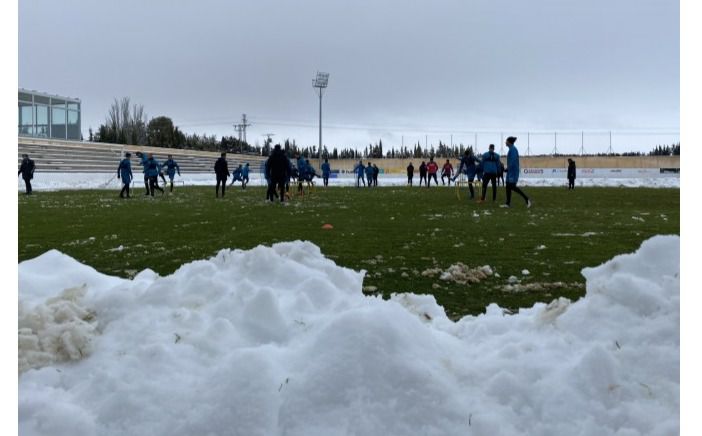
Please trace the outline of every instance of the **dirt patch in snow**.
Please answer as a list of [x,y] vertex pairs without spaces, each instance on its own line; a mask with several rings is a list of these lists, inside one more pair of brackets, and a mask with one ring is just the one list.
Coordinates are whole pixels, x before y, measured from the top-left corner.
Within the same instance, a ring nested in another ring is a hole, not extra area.
[[445,271],[437,267],[424,270],[420,275],[427,277],[434,277],[438,275],[440,280],[454,282],[460,284],[470,285],[484,280],[493,275],[493,269],[488,265],[472,268],[460,262],[459,262],[450,266]]

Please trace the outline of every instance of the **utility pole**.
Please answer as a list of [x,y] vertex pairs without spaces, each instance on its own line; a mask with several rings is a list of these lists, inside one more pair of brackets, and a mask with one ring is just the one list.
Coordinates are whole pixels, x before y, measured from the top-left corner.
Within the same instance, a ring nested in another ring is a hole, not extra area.
[[317,89],[317,92],[319,96],[319,162],[319,166],[321,167],[322,160],[321,159],[323,146],[322,137],[322,99],[323,91],[328,85],[329,73],[317,72],[317,76],[313,83],[313,87]]
[[242,146],[242,133],[243,129],[241,124],[235,124],[234,127],[238,134],[238,142],[241,149]]
[[241,124],[243,132],[243,142],[246,143],[247,143],[246,134],[246,128],[252,124],[248,123],[247,124],[246,114],[242,114],[242,124]]
[[554,132],[554,146],[553,153],[552,153],[554,156],[558,154],[557,145],[557,132]]
[[528,157],[530,154],[530,132],[527,132],[527,149],[526,153]]
[[268,133],[261,135],[267,138],[266,139],[264,143],[264,149],[266,145],[270,145],[270,144],[272,141],[272,136],[276,135],[273,133]]
[[[242,123],[233,125],[235,129],[238,133],[238,139],[240,147],[240,152],[243,152],[243,144],[246,143],[246,128],[252,124],[247,123],[246,114],[242,114]],[[243,143],[242,140],[242,134],[243,136]]]
[[580,155],[583,156],[584,154],[584,131],[581,131],[581,144]]
[[612,133],[613,132],[609,131],[609,148],[607,153],[609,154],[613,154],[612,141]]

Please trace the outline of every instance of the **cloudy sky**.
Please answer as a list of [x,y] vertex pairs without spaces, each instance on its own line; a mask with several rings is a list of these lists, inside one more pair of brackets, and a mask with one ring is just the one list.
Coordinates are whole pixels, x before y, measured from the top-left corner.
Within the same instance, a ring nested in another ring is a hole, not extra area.
[[500,140],[500,132],[519,135],[522,148],[529,130],[532,152],[547,152],[557,145],[560,151],[578,151],[585,130],[585,148],[591,152],[608,148],[610,131],[614,131],[615,148],[650,150],[649,143],[678,141],[679,115],[679,2],[668,0],[577,0],[297,1],[265,0],[249,1],[161,0],[139,1],[19,0],[19,86],[82,99],[84,135],[103,122],[112,99],[127,96],[144,107],[149,117],[167,115],[184,131],[231,136],[243,112],[253,124],[248,131],[249,142],[262,141],[263,133],[275,133],[274,139],[294,138],[302,145],[317,144],[318,100],[311,85],[317,70],[330,72],[329,87],[324,96],[324,143],[329,147],[364,146],[381,138],[386,146],[440,141],[472,144],[479,131],[478,147]]

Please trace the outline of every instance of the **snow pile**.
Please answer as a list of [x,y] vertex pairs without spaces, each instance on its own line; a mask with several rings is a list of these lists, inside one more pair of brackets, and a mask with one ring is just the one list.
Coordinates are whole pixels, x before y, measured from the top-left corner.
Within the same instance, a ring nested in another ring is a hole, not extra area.
[[[540,303],[509,317],[493,303],[484,315],[451,321],[431,295],[396,294],[389,300],[361,294],[363,274],[337,266],[310,243],[298,241],[244,251],[223,250],[211,259],[188,263],[170,276],[160,277],[146,269],[130,280],[107,277],[55,251],[19,264],[20,304],[24,313],[43,313],[63,300],[74,316],[41,315],[44,320],[87,322],[100,334],[89,335],[92,353],[79,360],[45,359],[43,367],[22,372],[19,379],[19,430],[26,435],[320,435],[343,434],[392,435],[515,435],[678,434],[679,423],[679,237],[661,236],[647,240],[635,254],[619,256],[600,267],[585,269],[587,296],[574,303],[562,298],[547,305]],[[47,330],[48,322],[29,329]],[[59,352],[49,346],[45,353]]]
[[80,305],[78,302],[84,294],[86,287],[82,286],[65,290],[60,296],[53,298],[29,311],[25,310],[22,304],[19,308],[18,325],[18,368],[21,373],[30,368],[40,367],[53,363],[68,360],[77,360],[90,354],[92,339],[96,332],[93,313]]
[[[120,190],[122,181],[115,177],[115,173],[45,173],[37,172],[31,183],[34,190],[101,189]],[[680,188],[679,174],[662,177],[598,178],[577,178],[576,187],[639,187],[662,188]],[[214,173],[184,173],[175,178],[176,189],[180,186],[215,186],[215,180]],[[567,180],[563,178],[541,178],[533,176],[520,178],[520,186],[527,186],[567,187]],[[396,186],[407,186],[407,180],[405,176],[391,175],[380,175],[379,180],[379,187]],[[356,186],[356,179],[351,175],[342,175],[329,180],[329,186]],[[249,182],[249,186],[265,186],[265,180],[260,173],[252,173]],[[136,172],[132,187],[139,191],[143,189],[142,178]],[[18,191],[24,192],[25,186],[22,179],[18,178]],[[456,189],[453,185],[442,185],[441,188]],[[321,179],[315,179],[317,186],[321,186]],[[237,182],[233,188],[240,189],[241,184]],[[415,189],[420,189],[416,182]]]

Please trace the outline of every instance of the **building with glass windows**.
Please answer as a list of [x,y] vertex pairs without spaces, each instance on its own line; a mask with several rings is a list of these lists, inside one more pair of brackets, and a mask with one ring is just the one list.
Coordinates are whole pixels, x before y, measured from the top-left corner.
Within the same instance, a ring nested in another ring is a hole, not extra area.
[[81,101],[77,99],[28,90],[20,88],[18,92],[18,136],[24,136],[73,140],[81,140]]

